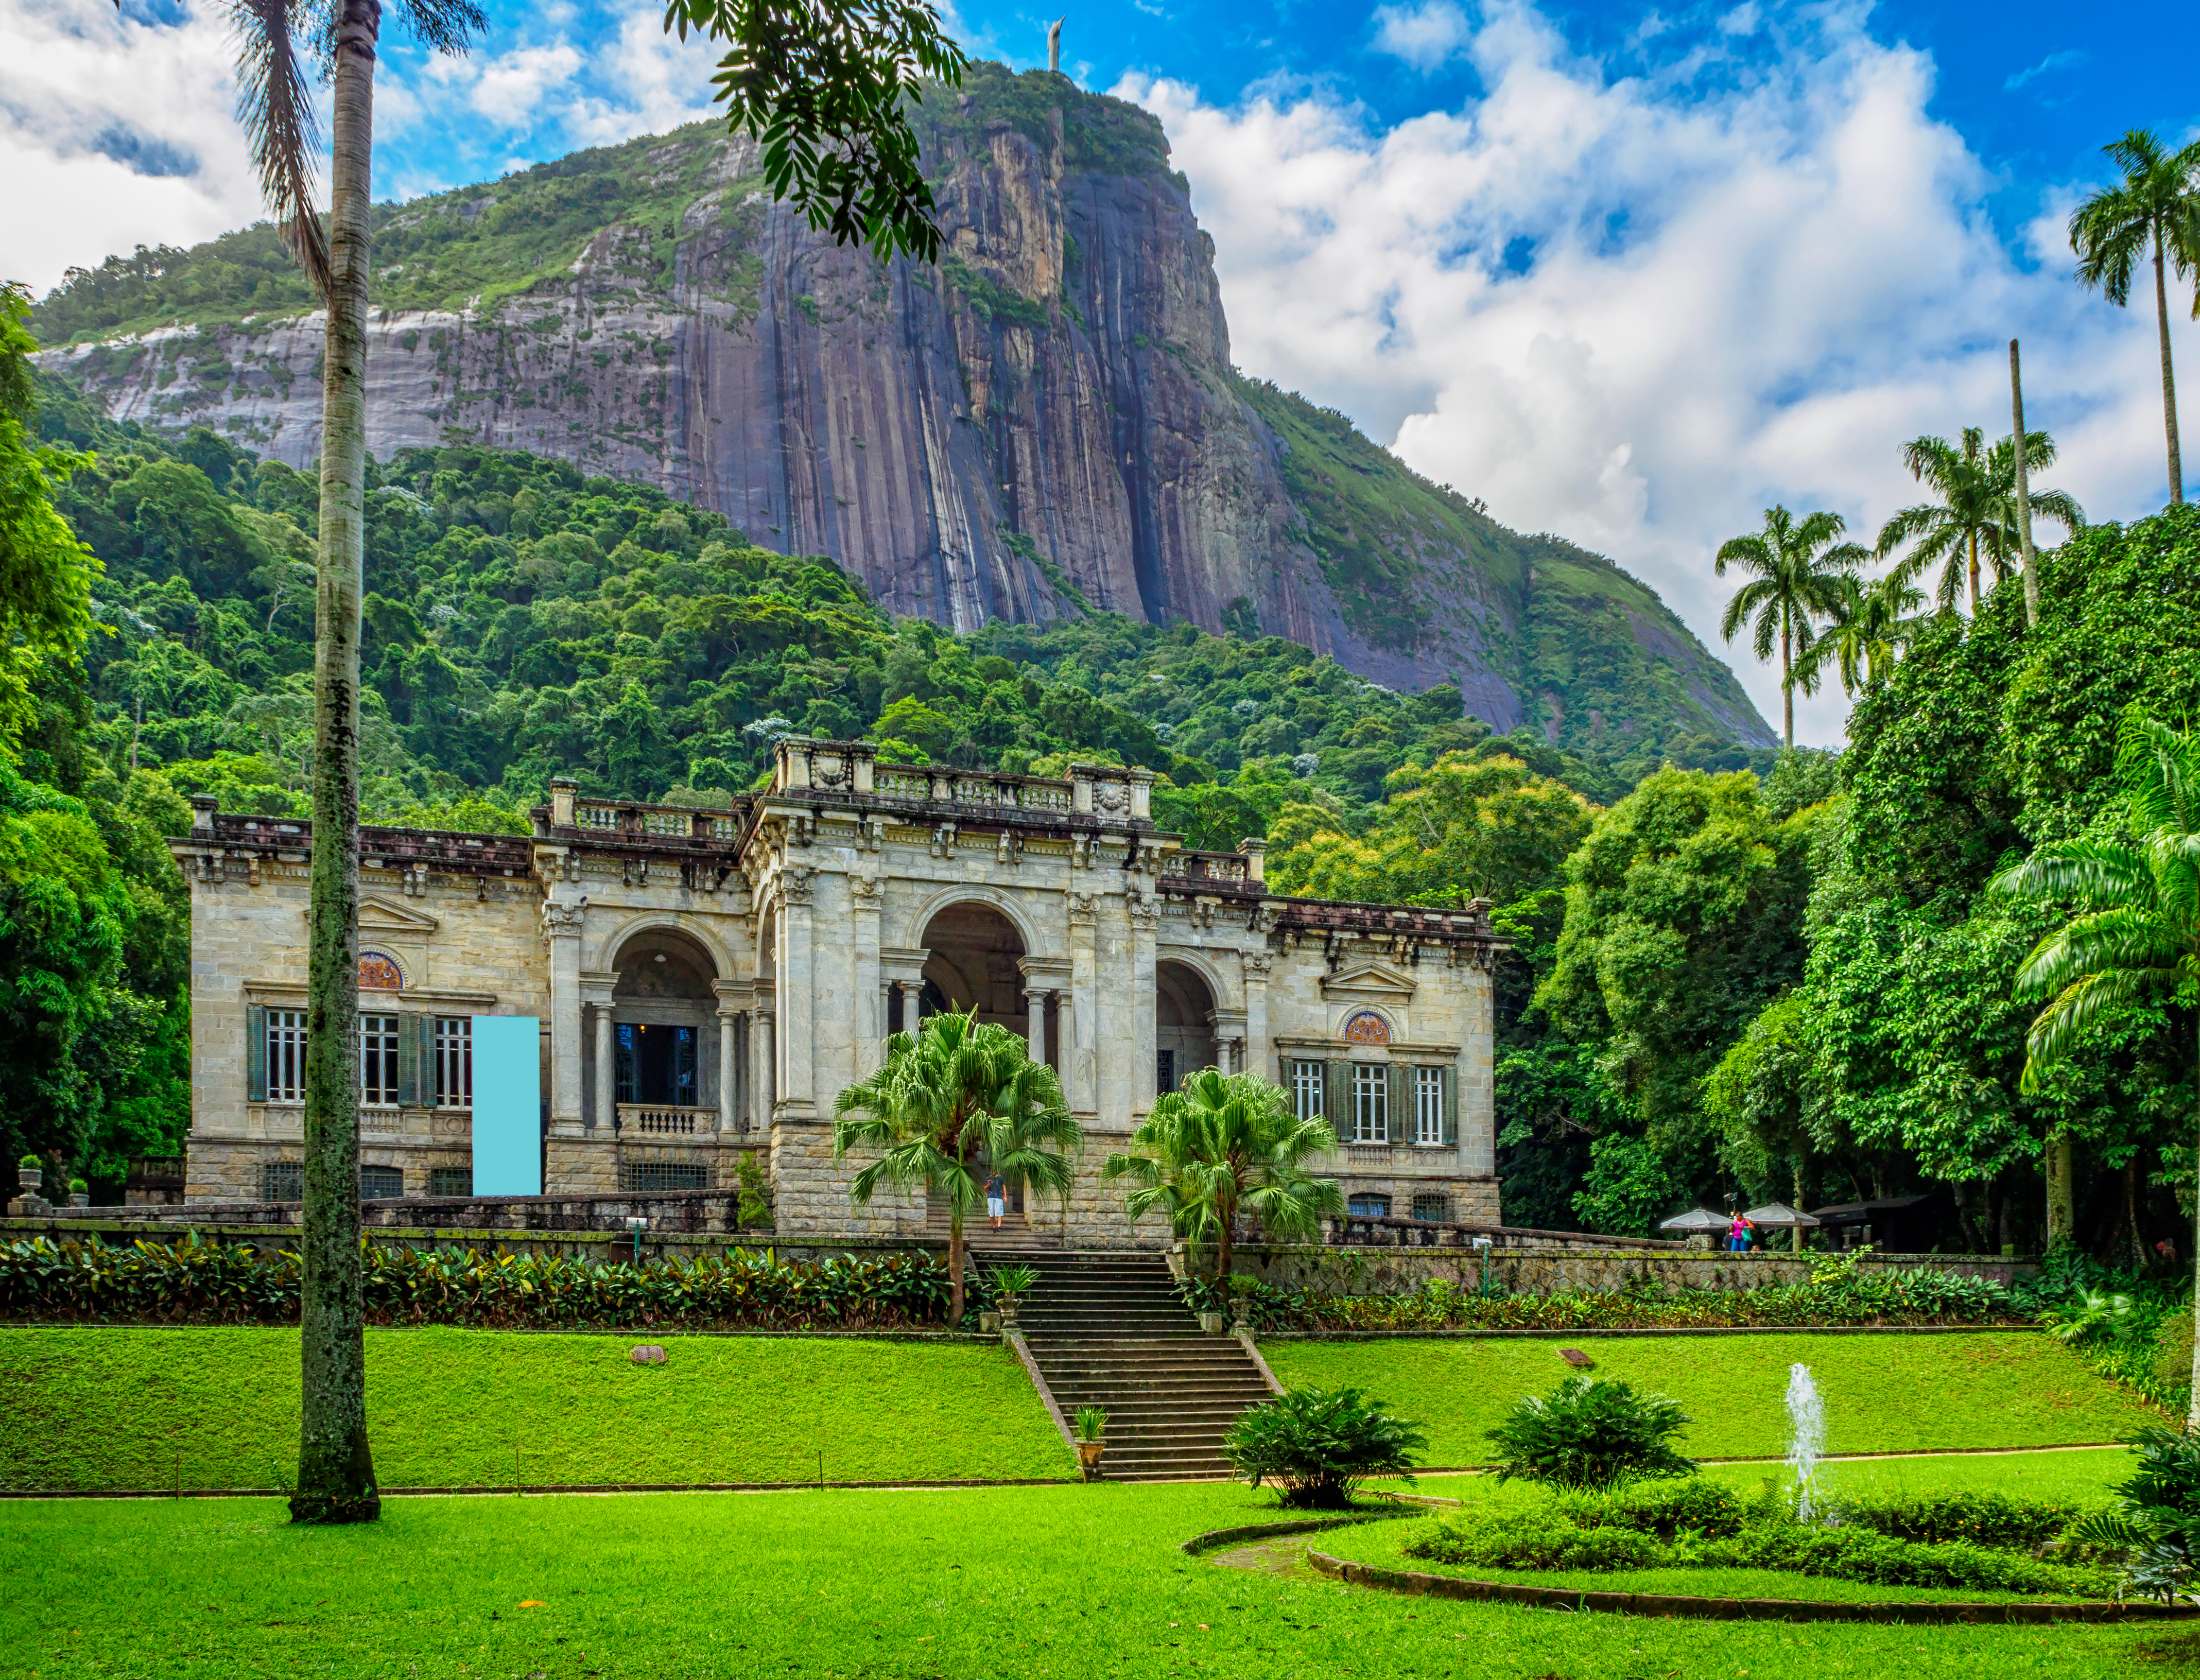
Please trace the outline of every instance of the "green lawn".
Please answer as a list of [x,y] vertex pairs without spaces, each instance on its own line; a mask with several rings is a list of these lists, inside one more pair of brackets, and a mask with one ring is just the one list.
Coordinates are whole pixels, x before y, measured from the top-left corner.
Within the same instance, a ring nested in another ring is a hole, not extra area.
[[392,1500],[383,1523],[368,1530],[293,1531],[273,1501],[0,1503],[0,1671],[55,1680],[129,1680],[139,1676],[502,1677],[564,1680],[638,1676],[975,1677],[1226,1677],[1228,1680],[1360,1680],[1371,1675],[1581,1680],[1793,1675],[1815,1680],[1978,1680],[1978,1676],[2161,1676],[2200,1655],[2200,1636],[2137,1627],[1947,1628],[1651,1621],[1407,1598],[1340,1586],[1304,1572],[1260,1573],[1182,1556],[1177,1545],[1194,1532],[1272,1516],[1269,1496],[1235,1486],[1138,1488],[1103,1485],[966,1490]]
[[[665,1365],[634,1366],[626,1355],[641,1336],[528,1335],[428,1328],[366,1332],[370,1425],[377,1472],[387,1486],[505,1485],[518,1478],[532,1484],[805,1481],[831,1481],[1074,1477],[1074,1461],[1012,1352],[988,1345],[806,1338],[668,1338]],[[285,1486],[295,1460],[299,1376],[295,1329],[241,1328],[0,1330],[0,1488],[50,1490],[165,1487],[191,1487]]]
[[1844,1453],[2112,1443],[2162,1414],[2092,1372],[2068,1349],[2041,1334],[1985,1332],[1925,1336],[1821,1336],[1770,1333],[1712,1337],[1386,1340],[1363,1342],[1263,1341],[1261,1351],[1286,1386],[1352,1384],[1373,1392],[1428,1426],[1431,1464],[1463,1466],[1487,1460],[1485,1434],[1523,1395],[1547,1393],[1570,1373],[1559,1349],[1575,1345],[1595,1360],[1594,1375],[1623,1379],[1682,1400],[1692,1420],[1682,1449],[1707,1458],[1776,1455],[1785,1452],[1788,1425],[1783,1400],[1793,1362],[1808,1364],[1824,1400],[1830,1452]]

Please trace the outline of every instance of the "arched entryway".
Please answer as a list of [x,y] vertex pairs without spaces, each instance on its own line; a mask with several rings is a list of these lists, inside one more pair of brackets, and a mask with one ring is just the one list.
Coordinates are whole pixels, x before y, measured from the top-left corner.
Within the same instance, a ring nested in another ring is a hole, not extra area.
[[[974,1010],[980,1022],[998,1025],[1029,1040],[1031,1022],[1020,961],[1028,953],[1016,926],[998,909],[980,902],[960,901],[942,908],[926,923],[922,943],[925,951],[921,992],[921,1016]],[[1007,1207],[1019,1232],[1027,1229],[1025,1187],[1008,1185]],[[990,1233],[983,1207],[966,1224],[966,1237],[977,1243]],[[927,1225],[943,1235],[948,1227],[945,1204],[928,1207]],[[904,1019],[900,1024],[907,1030],[916,1024]]]
[[[623,941],[611,959],[614,981],[608,1006],[599,1004],[590,1069],[599,1113],[608,1117],[621,1144],[681,1144],[707,1139],[719,1130],[718,1090],[723,1063],[719,1036],[726,1026],[717,1015],[716,964],[700,942],[673,928],[641,929]],[[667,1158],[652,1168],[651,1183],[622,1188],[707,1188],[709,1172],[702,1162]]]
[[1218,1065],[1214,1028],[1215,999],[1204,977],[1190,964],[1165,959],[1156,963],[1156,1095],[1179,1088],[1193,1072]]

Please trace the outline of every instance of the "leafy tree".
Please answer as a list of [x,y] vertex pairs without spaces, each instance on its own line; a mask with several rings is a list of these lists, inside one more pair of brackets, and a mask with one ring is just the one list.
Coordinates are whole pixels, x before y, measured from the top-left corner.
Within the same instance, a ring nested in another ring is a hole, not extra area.
[[1254,1073],[1225,1075],[1212,1068],[1196,1072],[1179,1089],[1162,1094],[1131,1137],[1129,1151],[1111,1156],[1103,1166],[1103,1178],[1131,1181],[1124,1208],[1132,1222],[1156,1209],[1167,1214],[1173,1233],[1193,1245],[1214,1244],[1217,1280],[1229,1277],[1233,1235],[1240,1215],[1251,1215],[1270,1240],[1316,1237],[1321,1216],[1344,1211],[1343,1194],[1334,1181],[1314,1177],[1307,1163],[1336,1150],[1336,1134],[1325,1121],[1297,1119],[1284,1090]]
[[1730,564],[1753,576],[1730,600],[1722,619],[1722,636],[1729,642],[1753,614],[1752,651],[1759,661],[1770,659],[1776,635],[1781,655],[1785,746],[1794,747],[1793,691],[1799,679],[1811,693],[1816,683],[1815,666],[1805,665],[1799,676],[1797,661],[1811,653],[1817,620],[1835,617],[1842,603],[1841,583],[1865,556],[1860,545],[1837,541],[1846,527],[1840,515],[1823,511],[1806,515],[1799,524],[1783,506],[1765,510],[1762,532],[1730,538],[1717,552],[1714,570],[1723,577]]
[[[1900,510],[1882,527],[1875,551],[1885,559],[1908,543],[1910,549],[1889,576],[1898,590],[1938,563],[1942,568],[1936,599],[1940,612],[1952,612],[1963,581],[1968,577],[1971,613],[1979,612],[1982,560],[1998,582],[2018,571],[2023,548],[2016,500],[2016,469],[2013,442],[2005,438],[1986,450],[1980,429],[1967,428],[1957,447],[1938,437],[1916,437],[1904,448],[1903,464],[1940,499]],[[2084,513],[2073,499],[2062,491],[2035,488],[2028,491],[2031,511],[2062,523],[2073,532],[2084,529]],[[2045,469],[2056,458],[2055,446],[2047,433],[2034,431],[2026,440],[2027,473]]]
[[1030,1060],[1027,1041],[1000,1026],[978,1022],[974,1012],[936,1015],[922,1021],[917,1033],[891,1035],[881,1068],[840,1092],[835,1104],[834,1159],[852,1150],[879,1151],[851,1180],[851,1200],[865,1206],[882,1185],[905,1191],[919,1187],[946,1202],[950,1221],[951,1322],[960,1323],[964,1306],[964,1220],[980,1203],[981,1178],[987,1170],[1047,1195],[1066,1195],[1073,1175],[1068,1156],[1081,1141],[1052,1068]]
[[733,130],[752,134],[762,144],[765,177],[775,198],[790,201],[816,228],[830,229],[837,243],[865,242],[886,257],[902,251],[930,264],[940,256],[940,236],[929,214],[935,205],[905,108],[922,102],[926,85],[959,86],[967,61],[959,45],[939,32],[937,10],[925,0],[670,0],[665,28],[728,43],[714,81]]
[[2133,130],[2103,149],[2124,173],[2120,184],[2093,193],[2074,211],[2068,230],[2081,285],[2100,288],[2112,303],[2127,305],[2135,268],[2141,258],[2150,256],[2155,281],[2170,499],[2173,506],[2184,500],[2168,305],[2166,265],[2183,280],[2200,267],[2200,140],[2170,153],[2150,131]]
[[1809,693],[1828,663],[1835,664],[1844,692],[1852,697],[1892,670],[1902,648],[1921,626],[1916,612],[1925,600],[1923,594],[1899,570],[1869,583],[1845,577],[1829,626],[1798,663]]
[[[2075,915],[2036,945],[2016,975],[2019,994],[2051,998],[2027,1034],[2024,1089],[2037,1090],[2044,1072],[2087,1044],[2098,1027],[2150,998],[2168,998],[2189,1009],[2200,1001],[2200,735],[2173,730],[2133,705],[2120,724],[2116,769],[2126,798],[2129,838],[2074,840],[2045,847],[1994,877],[1990,892],[2074,904]],[[2188,1427],[2200,1427],[2200,1353],[2196,1353],[2194,1402]],[[2068,1175],[2050,1191],[2068,1195]],[[2061,1222],[2067,1230],[2073,1220],[2066,1208]]]

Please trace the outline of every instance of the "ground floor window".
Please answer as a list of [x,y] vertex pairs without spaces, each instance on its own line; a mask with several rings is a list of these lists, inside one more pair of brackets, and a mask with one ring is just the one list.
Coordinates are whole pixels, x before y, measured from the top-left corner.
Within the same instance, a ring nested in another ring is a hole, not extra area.
[[1448,1198],[1442,1194],[1418,1194],[1413,1197],[1412,1215],[1415,1220],[1431,1222],[1446,1222],[1448,1218]]
[[665,1162],[629,1162],[620,1164],[618,1189],[624,1193],[647,1193],[709,1189],[710,1169],[705,1165]]
[[438,1197],[465,1197],[472,1196],[472,1174],[470,1167],[457,1168],[438,1168],[430,1169],[430,1195]]
[[1388,1218],[1390,1213],[1390,1199],[1388,1195],[1371,1193],[1353,1194],[1348,1200],[1348,1212],[1353,1217]]
[[395,1015],[362,1014],[360,1017],[361,1068],[361,1102],[367,1106],[395,1106],[399,1101],[399,1018]]
[[[470,1017],[439,1018],[436,1019],[434,1030],[435,1102],[439,1107],[471,1108],[472,1070]],[[470,1190],[452,1193],[471,1194]]]
[[1173,1049],[1161,1049],[1157,1051],[1156,1091],[1158,1094],[1166,1094],[1176,1089],[1176,1051]]
[[[269,1009],[266,1016],[266,1085],[265,1099],[272,1103],[295,1103],[302,1102],[302,1073],[307,1036],[305,1011]],[[279,1163],[298,1168],[301,1163]]]
[[298,1162],[266,1162],[260,1165],[260,1200],[267,1202],[294,1203],[302,1200],[302,1163]]
[[1290,1086],[1295,1116],[1302,1121],[1321,1118],[1324,1114],[1325,1064],[1318,1061],[1298,1060],[1291,1062]]
[[669,1106],[695,1106],[698,1081],[697,1033],[692,1027],[621,1022],[616,1027],[616,1100],[622,1103]]
[[1384,1065],[1352,1064],[1353,1141],[1364,1144],[1381,1144],[1389,1142],[1388,1092],[1389,1069]]
[[359,1172],[361,1200],[398,1199],[404,1195],[402,1170],[397,1168],[384,1166],[362,1165]]

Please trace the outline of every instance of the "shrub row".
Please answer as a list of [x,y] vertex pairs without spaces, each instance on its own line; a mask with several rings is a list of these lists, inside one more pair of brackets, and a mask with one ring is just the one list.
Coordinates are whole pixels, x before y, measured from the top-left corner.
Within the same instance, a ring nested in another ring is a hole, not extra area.
[[[470,1249],[388,1249],[363,1244],[366,1313],[370,1324],[577,1328],[656,1326],[723,1329],[875,1329],[943,1326],[950,1298],[946,1264],[930,1255],[789,1262],[766,1250],[734,1250],[721,1257],[616,1263]],[[300,1258],[290,1251],[266,1252],[190,1234],[168,1244],[140,1240],[127,1246],[28,1238],[0,1248],[0,1313],[13,1318],[179,1323],[294,1323],[299,1316]]]
[[[1411,1294],[1364,1296],[1331,1294],[1302,1287],[1285,1289],[1242,1279],[1232,1281],[1249,1299],[1255,1328],[1270,1331],[1524,1330],[2013,1324],[2030,1321],[2033,1311],[2014,1291],[1993,1280],[1920,1267],[1877,1272],[1847,1270],[1828,1279],[1736,1291],[1653,1289],[1483,1297],[1472,1287],[1436,1279]],[[1184,1285],[1185,1298],[1196,1310],[1229,1311],[1228,1293],[1208,1279],[1193,1279]]]

